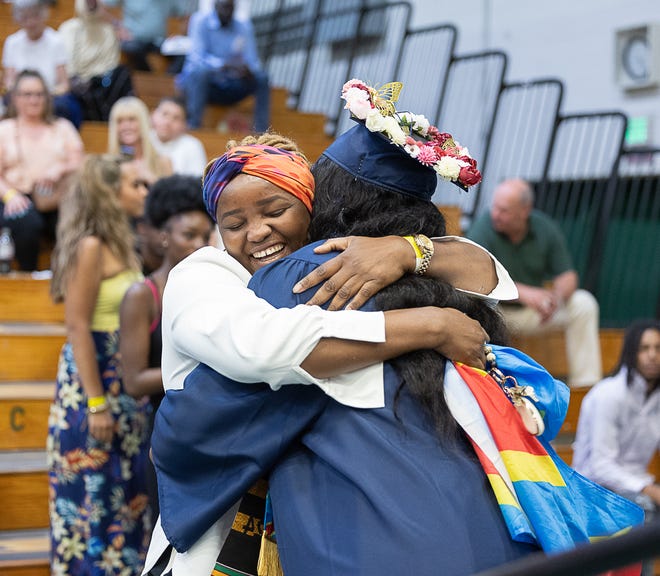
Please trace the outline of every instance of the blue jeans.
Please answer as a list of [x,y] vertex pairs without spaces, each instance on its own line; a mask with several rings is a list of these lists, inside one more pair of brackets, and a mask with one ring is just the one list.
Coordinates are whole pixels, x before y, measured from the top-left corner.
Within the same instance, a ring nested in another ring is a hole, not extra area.
[[270,90],[268,76],[265,72],[260,71],[248,78],[237,78],[229,76],[220,70],[199,69],[186,73],[183,88],[186,99],[186,104],[189,128],[195,129],[201,126],[204,110],[208,103],[215,103],[225,105],[230,105],[238,102],[253,93],[255,97],[254,120],[254,131],[263,132],[268,129],[270,122]]
[[66,118],[79,130],[83,121],[83,113],[81,105],[77,98],[72,93],[69,92],[53,97],[53,111],[56,116]]

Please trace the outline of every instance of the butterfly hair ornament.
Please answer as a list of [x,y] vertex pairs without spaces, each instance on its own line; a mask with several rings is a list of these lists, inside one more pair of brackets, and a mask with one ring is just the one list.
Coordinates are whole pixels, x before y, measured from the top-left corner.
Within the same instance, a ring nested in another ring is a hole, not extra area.
[[464,190],[480,182],[481,174],[477,168],[477,163],[469,154],[468,149],[459,145],[450,134],[443,132],[431,125],[426,116],[397,111],[395,106],[403,85],[399,82],[391,82],[377,89],[369,86],[361,80],[353,79],[343,84],[342,97],[346,102],[345,109],[349,110],[354,119],[363,123],[370,132],[380,134],[420,163],[436,172],[441,178],[454,183]]

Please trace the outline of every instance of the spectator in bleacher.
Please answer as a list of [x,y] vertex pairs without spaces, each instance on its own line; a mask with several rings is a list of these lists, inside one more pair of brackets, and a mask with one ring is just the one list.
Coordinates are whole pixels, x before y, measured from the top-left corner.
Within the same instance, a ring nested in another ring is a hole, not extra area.
[[[199,248],[208,245],[213,223],[206,211],[202,196],[201,178],[191,176],[174,175],[159,180],[154,184],[147,197],[145,218],[157,231],[164,257],[161,266],[143,280],[132,285],[124,296],[120,310],[120,348],[124,385],[127,393],[137,398],[149,395],[154,414],[164,394],[161,370],[162,339],[161,334],[161,304],[163,291],[170,270],[184,258]],[[152,462],[146,459],[144,473],[147,484],[154,523],[159,513],[155,471]]]
[[145,71],[150,71],[151,67],[146,56],[151,53],[160,53],[160,49],[163,42],[168,35],[168,18],[173,17],[186,18],[196,6],[196,2],[189,0],[101,0],[103,5],[111,7],[120,6],[122,15],[120,20],[112,20],[116,30],[116,34],[121,43],[122,52],[126,55],[129,67],[134,70]]
[[185,95],[189,126],[196,129],[201,126],[206,105],[210,103],[229,105],[236,103],[253,94],[255,98],[253,125],[255,132],[266,132],[270,122],[270,90],[268,76],[262,69],[257,52],[255,37],[251,22],[234,19],[234,0],[216,0],[214,11],[205,14],[197,11],[191,18],[189,32],[192,42],[191,50],[187,56],[182,72],[177,78],[177,85]]
[[61,198],[69,183],[70,176],[81,164],[83,153],[83,143],[78,133],[70,122],[63,118],[53,118],[51,111],[51,99],[46,85],[39,72],[27,70],[18,74],[14,89],[11,93],[8,117],[0,122],[0,189],[2,204],[1,225],[11,228],[16,247],[16,258],[21,270],[36,270],[42,234],[53,241]]
[[75,0],[76,17],[67,20],[59,26],[58,31],[67,49],[68,59],[67,71],[72,92],[79,100],[85,120],[100,121],[107,121],[112,104],[119,98],[133,93],[130,71],[120,63],[120,47],[112,25],[104,19],[98,6],[98,0]]
[[648,320],[636,321],[626,329],[621,355],[617,366],[611,375],[598,383],[587,393],[581,405],[572,464],[575,469],[603,485],[636,501],[648,510],[656,510],[660,504],[660,483],[648,471],[649,464],[660,447],[660,320]]
[[162,99],[152,114],[153,140],[158,151],[170,159],[175,174],[184,174],[201,177],[207,162],[206,152],[202,143],[199,139],[186,132],[187,128],[185,103],[177,97],[167,97]]
[[151,139],[151,131],[149,111],[145,103],[135,96],[128,96],[120,99],[114,104],[110,112],[108,132],[108,153],[113,154],[123,154],[131,157],[141,164],[143,171],[143,176],[150,185],[158,179],[172,174],[172,164],[168,158],[158,153]]
[[43,0],[15,0],[13,7],[13,18],[22,28],[6,38],[3,48],[2,64],[4,69],[4,88],[11,91],[19,73],[24,70],[36,70],[40,73],[53,97],[54,113],[71,121],[77,129],[82,124],[82,113],[80,105],[77,100],[71,93],[66,67],[68,58],[67,51],[61,38],[57,32],[46,25],[49,13],[48,3]]
[[[630,325],[626,331],[618,365],[611,375],[595,385],[586,395],[581,405],[573,456],[572,465],[577,471],[610,489],[632,500],[646,510],[646,522],[656,520],[660,506],[660,480],[649,473],[649,465],[660,447],[660,320],[641,320]],[[653,574],[653,561],[644,563],[642,574],[648,576]]]
[[490,211],[475,220],[467,236],[492,252],[507,268],[518,288],[519,298],[515,303],[501,305],[502,312],[513,334],[536,334],[558,329],[565,330],[568,367],[568,384],[573,387],[592,386],[602,377],[599,331],[599,308],[596,299],[587,291],[578,288],[579,279],[573,265],[566,241],[558,225],[549,216],[534,208],[534,193],[530,183],[520,179],[504,180],[495,190]]
[[133,250],[133,239],[129,219],[143,214],[147,189],[135,162],[109,155],[90,155],[86,159],[66,197],[57,231],[57,242],[53,257],[53,277],[50,291],[55,301],[64,302],[67,341],[62,348],[58,365],[55,395],[50,412],[47,444],[50,488],[51,562],[52,573],[69,575],[108,574],[139,575],[144,561],[149,529],[149,508],[144,478],[139,473],[148,457],[148,420],[150,408],[147,398],[137,401],[125,393],[119,371],[118,345],[119,309],[124,292],[141,276],[139,262]]

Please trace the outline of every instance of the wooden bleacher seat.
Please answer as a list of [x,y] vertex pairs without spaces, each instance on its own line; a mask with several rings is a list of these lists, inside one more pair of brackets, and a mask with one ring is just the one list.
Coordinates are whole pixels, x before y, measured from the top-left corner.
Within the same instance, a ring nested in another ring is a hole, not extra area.
[[[561,379],[566,378],[568,371],[565,348],[564,331],[557,330],[546,334],[527,336],[512,334],[512,344],[533,358],[542,365],[555,377]],[[602,368],[604,374],[610,373],[615,367],[619,357],[623,339],[623,331],[618,329],[610,329],[604,328],[599,331],[601,348]]]
[[437,207],[441,212],[445,218],[447,235],[462,236],[461,224],[460,221],[462,212],[460,206],[454,205],[437,205]]
[[38,279],[27,273],[14,273],[0,278],[0,348],[3,352],[3,361],[0,370],[0,492],[2,496],[2,512],[0,516],[0,573],[4,576],[46,576],[50,575],[48,527],[48,487],[45,449],[49,408],[53,397],[58,355],[65,338],[63,319],[63,305],[52,303],[48,292],[49,282],[48,278]]

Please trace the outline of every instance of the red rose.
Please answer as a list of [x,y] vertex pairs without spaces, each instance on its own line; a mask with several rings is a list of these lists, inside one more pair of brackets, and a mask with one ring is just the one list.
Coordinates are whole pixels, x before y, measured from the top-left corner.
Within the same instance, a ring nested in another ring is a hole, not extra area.
[[475,161],[475,166],[471,165],[461,168],[459,175],[459,181],[464,185],[469,187],[474,185],[480,182],[482,178],[481,173],[477,170]]

